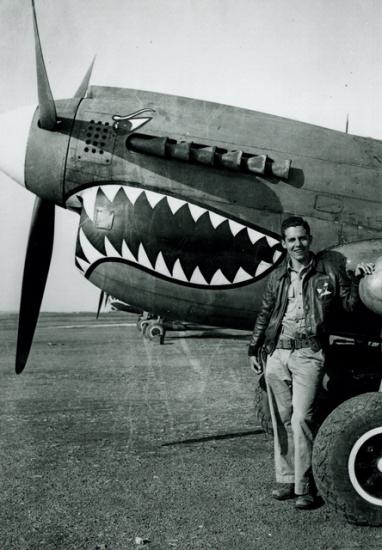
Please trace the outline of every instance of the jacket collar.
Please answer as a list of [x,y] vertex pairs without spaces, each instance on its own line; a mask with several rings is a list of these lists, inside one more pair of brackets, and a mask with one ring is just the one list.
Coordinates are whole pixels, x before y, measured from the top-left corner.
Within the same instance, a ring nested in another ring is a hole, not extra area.
[[[283,261],[280,265],[276,273],[276,278],[279,280],[288,276],[289,276],[288,268],[289,266],[289,258],[290,257],[286,256]],[[312,251],[311,254],[312,261],[306,273],[307,275],[314,271],[319,272],[324,272],[323,267],[317,258],[317,257]]]

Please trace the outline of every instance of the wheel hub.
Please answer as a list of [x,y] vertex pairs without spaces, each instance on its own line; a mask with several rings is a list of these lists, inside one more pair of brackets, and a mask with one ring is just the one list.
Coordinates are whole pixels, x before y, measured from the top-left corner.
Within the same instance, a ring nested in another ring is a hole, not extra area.
[[382,427],[377,427],[366,432],[356,441],[350,453],[348,461],[348,470],[351,482],[356,492],[369,503],[382,507]]

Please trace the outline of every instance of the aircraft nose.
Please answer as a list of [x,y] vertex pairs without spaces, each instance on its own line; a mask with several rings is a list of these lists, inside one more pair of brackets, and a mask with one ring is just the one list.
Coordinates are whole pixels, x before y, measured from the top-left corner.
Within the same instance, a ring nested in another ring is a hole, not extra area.
[[24,172],[26,151],[31,122],[37,106],[26,106],[10,111],[0,113],[0,170],[19,184],[25,187],[25,176]]

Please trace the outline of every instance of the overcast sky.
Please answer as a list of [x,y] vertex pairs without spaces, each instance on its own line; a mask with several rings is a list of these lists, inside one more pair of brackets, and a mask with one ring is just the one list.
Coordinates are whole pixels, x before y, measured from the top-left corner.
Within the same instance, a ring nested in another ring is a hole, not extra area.
[[[41,40],[54,98],[72,97],[95,53],[97,57],[91,84],[108,85],[150,90],[215,101],[288,117],[340,130],[345,130],[346,116],[350,112],[350,133],[382,139],[382,1],[375,0],[107,0],[36,0]],[[29,0],[0,0],[0,112],[37,102],[31,6]],[[17,310],[25,251],[34,196],[0,173],[0,219],[1,265],[0,310]],[[74,267],[74,250],[78,217],[73,213],[59,209],[56,218],[56,234],[53,258],[42,310],[96,310],[99,291],[83,278]]]

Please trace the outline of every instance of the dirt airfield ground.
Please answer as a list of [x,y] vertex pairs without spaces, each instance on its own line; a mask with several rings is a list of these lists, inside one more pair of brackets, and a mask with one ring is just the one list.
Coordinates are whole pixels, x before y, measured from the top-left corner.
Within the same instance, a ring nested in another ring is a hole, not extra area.
[[253,414],[253,376],[246,364],[246,345],[248,334],[233,330],[176,332],[169,333],[163,346],[143,340],[135,327],[136,316],[119,313],[104,313],[97,321],[92,314],[43,314],[37,328],[34,345],[26,370],[20,376],[14,375],[14,363],[17,319],[15,315],[0,315],[0,429],[1,435],[0,458],[1,485],[0,502],[0,550],[52,549],[121,550],[138,548],[136,537],[146,540],[145,547],[151,550],[244,549],[321,550],[382,549],[382,530],[348,525],[324,506],[309,512],[296,511],[292,502],[278,503],[269,497],[273,481],[272,444],[256,424]]

